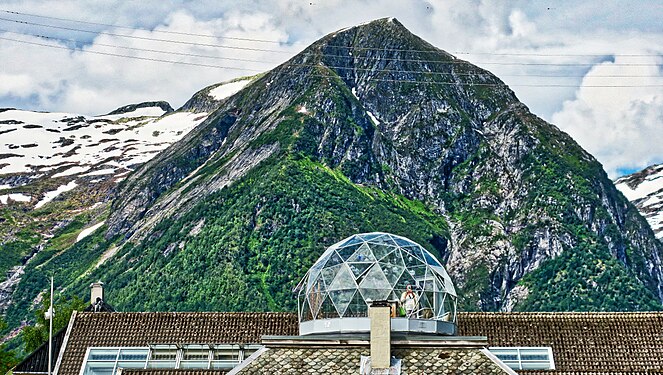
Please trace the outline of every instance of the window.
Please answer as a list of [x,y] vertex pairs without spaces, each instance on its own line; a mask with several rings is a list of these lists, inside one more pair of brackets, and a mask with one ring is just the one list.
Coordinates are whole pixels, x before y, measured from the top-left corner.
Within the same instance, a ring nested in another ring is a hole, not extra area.
[[551,369],[555,369],[552,351],[551,347],[492,347],[488,350],[513,370],[535,370],[542,369],[546,370]]
[[125,368],[200,369],[220,369],[229,370],[235,367],[251,354],[261,347],[260,345],[207,345],[194,344],[181,346],[171,345],[155,345],[148,347],[97,347],[89,348],[79,375],[115,375],[118,368]]
[[116,372],[117,368],[145,368],[145,364],[147,360],[149,348],[91,348],[88,353],[87,357],[82,370],[82,375],[112,375]]

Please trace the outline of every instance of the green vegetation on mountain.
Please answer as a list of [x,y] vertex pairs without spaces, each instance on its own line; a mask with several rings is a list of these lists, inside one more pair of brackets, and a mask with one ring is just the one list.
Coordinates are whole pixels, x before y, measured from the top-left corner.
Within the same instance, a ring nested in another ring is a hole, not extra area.
[[[176,220],[167,219],[158,224],[150,236],[139,244],[126,244],[111,263],[106,263],[90,274],[91,279],[113,280],[107,295],[114,305],[124,311],[160,310],[267,311],[294,310],[296,305],[291,290],[324,249],[320,244],[330,244],[354,233],[379,230],[401,234],[421,243],[437,254],[436,244],[445,243],[449,235],[445,220],[424,205],[395,194],[353,184],[341,173],[306,157],[296,155],[280,160],[270,159],[230,187],[208,196],[186,214]],[[84,291],[87,283],[79,282],[75,289]]]

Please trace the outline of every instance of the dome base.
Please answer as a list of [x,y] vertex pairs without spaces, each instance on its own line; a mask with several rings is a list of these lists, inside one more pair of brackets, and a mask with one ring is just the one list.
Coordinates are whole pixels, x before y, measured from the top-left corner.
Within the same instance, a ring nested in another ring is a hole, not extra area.
[[[300,322],[299,328],[301,336],[312,334],[357,333],[370,332],[370,318],[366,317],[349,317],[347,318],[342,318],[322,319]],[[425,319],[391,318],[391,332],[424,334],[445,335],[449,336],[457,334],[456,324],[450,321],[445,321]]]

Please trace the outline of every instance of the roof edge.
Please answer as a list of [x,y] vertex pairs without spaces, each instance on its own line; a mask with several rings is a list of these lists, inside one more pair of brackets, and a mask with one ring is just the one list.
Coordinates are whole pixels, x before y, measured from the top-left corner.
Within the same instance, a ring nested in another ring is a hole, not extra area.
[[233,368],[227,375],[235,375],[242,371],[243,369],[253,362],[264,353],[270,349],[266,347],[262,347],[255,352],[251,354],[251,355],[238,365]]
[[482,349],[481,348],[481,352],[493,362],[497,365],[508,374],[511,375],[519,375],[515,371],[502,362],[502,361],[493,354],[486,348]]
[[67,345],[69,337],[73,328],[74,323],[77,315],[77,311],[73,309],[65,335],[63,342],[60,349],[55,366],[53,370],[53,375],[57,375],[62,361],[62,358],[65,352]]

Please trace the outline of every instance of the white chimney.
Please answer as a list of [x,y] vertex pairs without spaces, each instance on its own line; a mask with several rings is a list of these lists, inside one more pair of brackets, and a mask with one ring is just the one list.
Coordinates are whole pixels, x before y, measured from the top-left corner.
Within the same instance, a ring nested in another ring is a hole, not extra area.
[[103,290],[104,283],[100,281],[90,284],[91,294],[91,305],[95,305],[98,301],[97,302],[98,297],[102,302],[104,299],[104,294],[103,296],[104,288]]
[[390,351],[391,316],[391,306],[385,301],[377,301],[372,303],[369,309],[370,327],[370,347],[371,369],[389,369],[391,358]]

